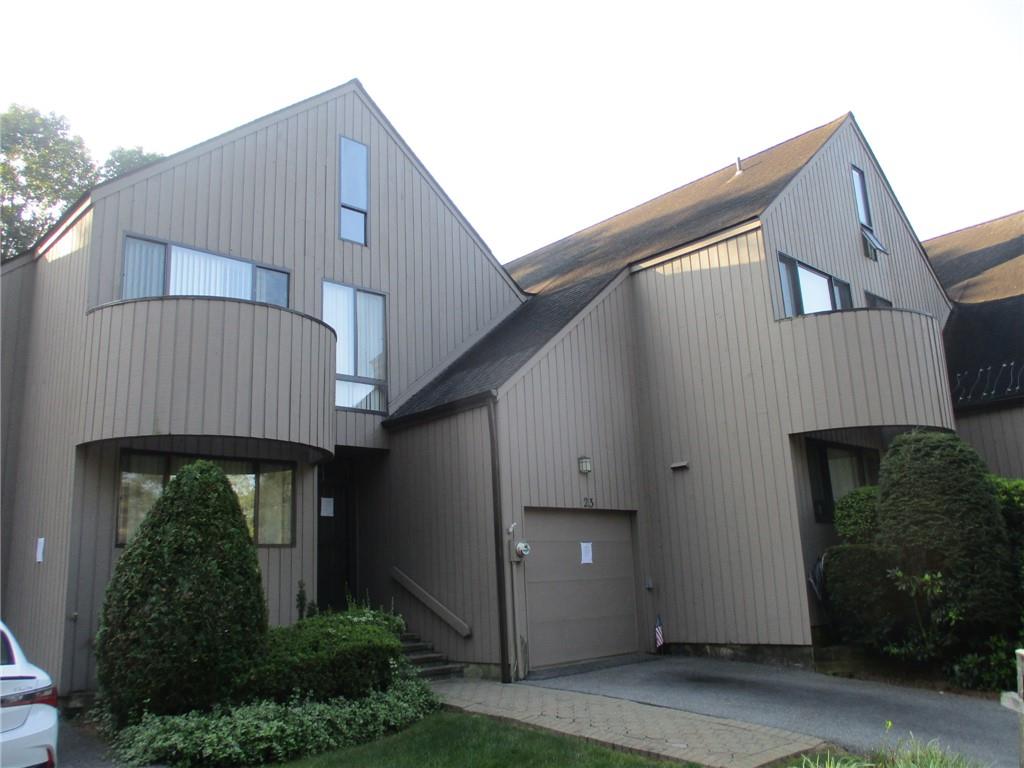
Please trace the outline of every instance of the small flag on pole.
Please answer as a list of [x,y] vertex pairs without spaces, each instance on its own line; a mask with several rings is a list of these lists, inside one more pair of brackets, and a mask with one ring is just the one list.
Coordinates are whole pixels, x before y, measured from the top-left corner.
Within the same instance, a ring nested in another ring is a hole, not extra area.
[[660,650],[664,644],[663,622],[659,613],[656,619],[655,629],[654,630],[656,650]]

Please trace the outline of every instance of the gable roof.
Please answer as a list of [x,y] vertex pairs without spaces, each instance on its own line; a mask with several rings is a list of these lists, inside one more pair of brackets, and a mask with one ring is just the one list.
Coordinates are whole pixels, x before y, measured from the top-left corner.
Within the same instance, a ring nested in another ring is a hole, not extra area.
[[570,323],[624,268],[671,249],[683,246],[757,218],[852,114],[840,118],[740,161],[741,174],[733,164],[542,248],[505,265],[522,287],[535,294],[437,376],[402,404],[385,423],[391,426],[496,391],[564,327]]
[[944,287],[956,303],[943,333],[954,405],[958,409],[1024,399],[1024,210],[1007,216],[930,239],[923,244]]

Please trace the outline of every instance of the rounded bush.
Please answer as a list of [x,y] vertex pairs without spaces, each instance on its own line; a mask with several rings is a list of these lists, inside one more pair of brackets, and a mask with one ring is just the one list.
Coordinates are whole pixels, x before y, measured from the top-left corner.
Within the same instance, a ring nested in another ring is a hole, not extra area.
[[899,565],[908,576],[942,573],[943,603],[955,610],[958,636],[987,635],[994,629],[1004,629],[1017,613],[1011,582],[1010,557],[1006,527],[986,467],[975,450],[952,433],[916,431],[895,437],[880,467],[878,522],[880,539],[899,550]]
[[834,521],[837,531],[843,539],[852,544],[868,544],[873,541],[877,533],[878,486],[863,486],[849,492],[836,502],[834,513]]
[[844,642],[865,645],[881,649],[894,638],[899,636],[912,610],[907,597],[899,592],[888,575],[888,571],[895,567],[895,555],[893,551],[871,546],[852,544],[844,544],[829,548],[824,556],[825,584],[830,616]]
[[96,646],[100,689],[116,725],[135,722],[145,710],[156,714],[173,714],[207,708],[232,696],[239,681],[263,654],[267,630],[267,617],[258,561],[238,500],[222,470],[209,461],[198,461],[183,468],[169,484],[123,552],[107,589]]

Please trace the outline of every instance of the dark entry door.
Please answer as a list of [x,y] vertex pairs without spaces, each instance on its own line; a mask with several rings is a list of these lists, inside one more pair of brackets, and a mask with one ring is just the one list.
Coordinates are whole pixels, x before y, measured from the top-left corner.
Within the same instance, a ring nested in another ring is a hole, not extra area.
[[358,595],[357,572],[357,535],[356,494],[353,479],[353,462],[349,459],[340,457],[320,467],[320,506],[318,514],[318,568],[317,601],[320,607],[341,610],[346,607],[346,595]]

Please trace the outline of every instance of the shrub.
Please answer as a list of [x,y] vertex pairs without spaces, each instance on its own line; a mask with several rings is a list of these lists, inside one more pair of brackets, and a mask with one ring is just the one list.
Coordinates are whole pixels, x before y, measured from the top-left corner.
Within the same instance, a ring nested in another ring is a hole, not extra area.
[[401,643],[391,627],[382,625],[381,613],[369,611],[346,612],[340,613],[325,613],[308,617],[292,626],[272,628],[269,633],[266,652],[247,675],[243,688],[248,698],[286,701],[296,693],[321,701],[340,696],[355,698],[367,695],[371,690],[383,690],[388,686],[402,653]]
[[267,628],[266,610],[256,552],[237,498],[223,472],[211,462],[198,461],[182,469],[169,484],[123,552],[106,593],[96,647],[99,683],[114,722],[118,727],[138,718],[144,710],[162,715],[208,708],[232,695],[236,679],[245,674],[262,654]]
[[844,642],[868,645],[880,649],[900,634],[910,610],[907,598],[898,591],[887,573],[895,564],[895,552],[871,546],[845,544],[829,548],[825,555],[825,584],[830,614]]
[[843,539],[852,544],[871,544],[877,534],[877,520],[878,486],[863,486],[849,492],[836,502],[834,514],[834,521],[837,531]]
[[1016,671],[1015,646],[1007,638],[997,635],[988,639],[983,648],[978,652],[966,654],[950,666],[948,673],[951,680],[960,688],[983,690],[1014,690],[1016,685]]
[[916,431],[895,438],[881,463],[878,514],[880,538],[898,549],[898,564],[907,578],[920,578],[927,574],[942,574],[942,598],[934,606],[937,617],[955,617],[960,642],[974,636],[984,638],[1011,625],[1017,613],[1010,584],[1010,561],[1006,529],[986,468],[975,450],[951,433]]
[[158,764],[178,766],[247,766],[278,762],[373,740],[411,724],[438,707],[437,699],[425,683],[411,674],[398,679],[387,692],[374,692],[364,699],[353,701],[340,698],[323,703],[295,698],[284,703],[262,701],[230,709],[219,709],[208,713],[192,712],[184,715],[166,716],[145,715],[139,723],[124,729],[113,739],[112,750],[118,761],[133,766]]

